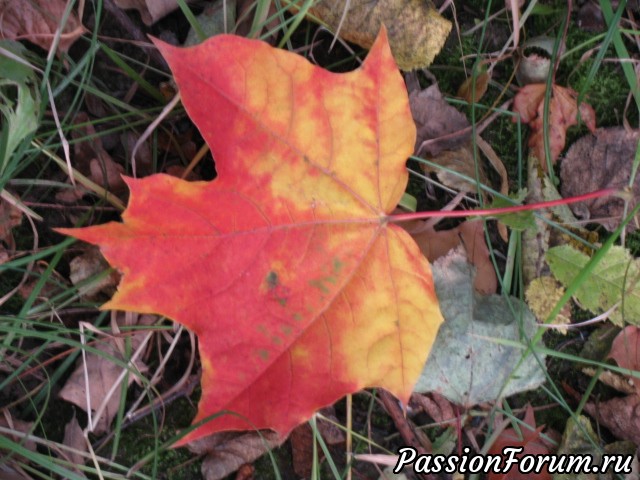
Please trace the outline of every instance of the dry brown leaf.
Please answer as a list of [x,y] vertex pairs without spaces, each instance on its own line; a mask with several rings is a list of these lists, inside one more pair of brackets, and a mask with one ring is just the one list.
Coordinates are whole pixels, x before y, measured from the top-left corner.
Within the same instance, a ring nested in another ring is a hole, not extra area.
[[[430,0],[347,0],[318,0],[312,4],[309,14],[327,25],[333,31],[346,40],[357,44],[365,48],[370,48],[374,41],[382,24],[386,26],[393,55],[400,69],[405,71],[428,67],[442,48],[451,30],[452,24],[440,15]],[[300,7],[289,0],[290,9],[295,10]]]
[[[462,83],[457,92],[457,96],[463,98],[467,103],[478,102],[483,97],[487,90],[491,77],[489,71],[484,71],[474,77],[470,76]],[[474,90],[474,85],[475,87],[475,93]]]
[[470,125],[465,115],[446,102],[437,84],[434,84],[423,90],[415,90],[410,93],[409,99],[412,116],[416,125],[417,133],[415,149],[415,155],[427,155],[434,158],[443,151],[457,148],[471,139],[471,130],[466,127]]
[[[63,450],[64,454],[73,465],[84,465],[86,457],[81,454],[80,452],[88,453],[88,448],[87,443],[84,437],[83,432],[75,415],[74,415],[70,421],[65,425],[63,444],[68,447],[72,448],[78,452]],[[74,469],[78,474],[82,475],[79,469]]]
[[[569,150],[561,165],[561,190],[564,197],[575,196],[605,188],[613,188],[624,189],[629,183],[633,161],[640,136],[640,130],[627,131],[621,127],[614,128],[601,128],[596,130],[593,135],[586,135],[575,142]],[[570,206],[575,215],[585,220],[600,224],[610,231],[615,230],[621,222],[624,209],[624,199],[617,197],[609,196],[572,204]],[[628,212],[637,205],[640,194],[640,175],[637,175],[633,186],[633,198],[629,203]],[[627,232],[638,229],[638,218],[627,223]]]
[[147,25],[151,25],[174,10],[178,8],[178,4],[177,0],[114,0],[114,2],[120,9],[134,9],[139,11],[142,21]]
[[15,241],[12,233],[12,229],[20,225],[22,221],[22,211],[12,204],[4,199],[0,199],[0,242],[4,242],[10,252],[15,251]]
[[[77,127],[72,130],[72,138],[77,141],[74,145],[74,154],[72,160],[73,167],[92,181],[115,195],[120,195],[126,192],[127,188],[122,177],[124,170],[123,166],[115,162],[103,146],[102,141],[91,122],[89,117],[85,112],[81,112],[76,115],[75,122]],[[87,189],[77,183],[75,187],[59,191],[56,195],[56,199],[65,203],[72,203],[78,200],[88,193]]]
[[[619,367],[635,371],[640,370],[640,328],[630,325],[619,332],[613,341],[608,358],[615,360]],[[630,379],[634,384],[638,392],[640,392],[640,378],[631,375]]]
[[88,284],[80,285],[90,278],[101,273],[110,268],[97,247],[91,246],[82,254],[74,258],[70,262],[70,272],[69,277],[73,285],[78,286],[79,294],[83,297],[90,300],[97,300],[101,293],[111,297],[115,292],[120,279],[119,272],[113,270],[107,275],[101,277],[98,281],[94,281]]
[[625,397],[615,398],[604,402],[592,403],[587,403],[584,408],[586,412],[594,418],[602,425],[609,429],[614,436],[621,439],[628,440],[640,446],[640,396],[636,395],[630,395]]
[[[305,423],[295,428],[290,435],[290,441],[292,450],[293,468],[295,473],[301,478],[309,478],[312,472],[313,458],[313,449],[314,437],[313,432],[309,424]],[[318,431],[328,446],[334,446],[345,442],[344,432],[331,423],[319,418],[316,424]],[[338,421],[335,414],[335,410],[332,406],[326,408],[321,411],[322,415],[336,422]]]
[[244,465],[253,462],[271,449],[280,446],[284,440],[277,433],[270,431],[263,431],[259,434],[255,432],[242,433],[232,432],[216,433],[189,443],[188,448],[194,453],[200,455],[206,455],[201,468],[204,480],[221,480],[237,470]]
[[485,241],[483,221],[478,220],[464,222],[454,229],[437,231],[425,221],[404,222],[402,225],[414,239],[427,259],[432,263],[437,259],[445,255],[451,250],[462,244],[466,251],[467,257],[476,268],[476,275],[474,279],[474,289],[483,294],[492,294],[496,292],[498,283],[493,264],[490,257],[490,253]]
[[[566,132],[569,127],[578,124],[578,111],[582,120],[593,133],[595,129],[595,113],[592,107],[584,102],[577,106],[577,93],[569,88],[553,85],[549,108],[548,130],[549,136],[549,145],[552,165],[556,161],[565,146]],[[536,84],[530,84],[520,89],[513,102],[513,110],[520,114],[522,122],[529,125],[532,130],[528,144],[532,150],[532,154],[538,158],[542,167],[546,170],[546,159],[544,147],[544,109],[546,86],[545,82]]]
[[[116,384],[124,368],[116,364],[108,356],[87,352],[86,357],[86,364],[82,358],[78,360],[76,368],[64,385],[59,394],[60,398],[76,405],[88,412],[87,398],[89,399],[91,410],[95,415],[102,405],[106,400],[106,408],[99,419],[94,419],[94,423],[92,433],[99,435],[107,432],[111,422],[117,413],[122,391],[122,382]],[[96,349],[111,357],[123,358],[120,347],[122,339],[114,336],[101,338],[93,345]],[[148,332],[140,331],[130,335],[132,352],[136,350],[142,343]],[[148,325],[155,322],[156,317],[151,315],[140,315],[137,320],[139,325]],[[138,371],[145,372],[147,368],[143,361],[137,360],[134,364]],[[125,324],[126,314],[118,314],[118,324]],[[128,386],[135,380],[135,374],[131,373],[128,376]],[[87,378],[89,379],[87,396]],[[108,395],[114,385],[115,389]]]
[[5,414],[0,414],[0,427],[7,428],[19,434],[17,435],[8,435],[12,440],[21,444],[23,447],[32,452],[37,452],[37,445],[33,440],[25,439],[20,434],[28,435],[33,434],[34,426],[33,422],[28,422],[13,418],[9,412],[6,409],[2,411]]
[[[57,30],[63,17],[67,2],[66,0],[0,0],[0,39],[27,40],[49,51],[53,42]],[[68,17],[63,29],[58,46],[58,52],[66,52],[77,39],[86,31],[81,24],[76,13],[72,12]]]
[[411,402],[416,404],[420,409],[426,413],[437,423],[442,427],[449,425],[456,426],[459,417],[454,408],[454,404],[447,399],[447,398],[436,392],[429,392],[431,393],[424,394],[414,393],[411,397]]

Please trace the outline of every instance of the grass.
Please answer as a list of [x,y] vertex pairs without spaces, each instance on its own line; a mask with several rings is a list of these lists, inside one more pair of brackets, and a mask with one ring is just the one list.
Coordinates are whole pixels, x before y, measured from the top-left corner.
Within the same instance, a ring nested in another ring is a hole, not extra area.
[[[86,252],[86,248],[52,231],[52,227],[98,224],[118,219],[126,200],[112,183],[90,178],[89,168],[75,163],[82,155],[74,150],[100,143],[126,174],[133,174],[131,150],[150,124],[158,119],[172,94],[169,72],[148,59],[147,51],[130,41],[113,41],[100,30],[112,22],[100,1],[87,3],[95,26],[67,53],[49,55],[35,47],[0,43],[0,61],[13,60],[0,82],[4,105],[0,145],[0,191],[6,192],[2,205],[11,203],[27,217],[3,239],[7,258],[0,265],[0,406],[8,422],[0,422],[0,464],[28,478],[156,478],[182,480],[198,477],[203,458],[184,449],[168,448],[196,414],[198,363],[189,333],[158,317],[149,324],[136,323],[138,318],[96,310],[109,297],[104,292],[90,299],[81,293],[86,286],[107,279],[111,272],[102,268],[89,272],[76,286],[70,282],[71,260]],[[424,412],[416,417],[431,441],[459,448],[473,436],[480,452],[487,452],[500,431],[493,420],[505,417],[516,428],[523,428],[520,411],[528,402],[539,408],[537,420],[562,433],[568,419],[582,415],[585,402],[616,393],[580,372],[581,365],[590,364],[599,372],[607,370],[629,375],[628,371],[611,365],[601,355],[585,360],[581,345],[598,330],[586,326],[563,335],[540,328],[535,340],[510,343],[522,351],[522,357],[547,355],[547,383],[534,391],[460,412],[458,429],[436,425]],[[473,13],[457,12],[463,35],[453,36],[431,69],[447,98],[478,125],[487,113],[496,115],[482,135],[506,165],[511,194],[526,185],[527,127],[513,121],[513,114],[500,106],[513,96],[510,58],[497,62],[488,91],[474,106],[452,98],[477,61],[490,59],[511,23],[505,12],[489,22],[489,15],[499,11],[502,2],[484,13],[481,1],[471,7]],[[638,120],[638,99],[625,111],[627,96],[637,88],[629,60],[638,50],[627,34],[638,35],[633,25],[622,31],[612,25],[599,36],[584,32],[571,23],[566,36],[567,49],[559,65],[556,82],[572,87],[595,108],[601,126],[621,125],[623,116],[634,126]],[[261,0],[245,15],[250,35],[266,37],[276,33],[281,47],[299,51],[338,72],[355,66],[354,55],[341,45],[333,53],[313,44],[318,27],[276,2]],[[94,417],[58,398],[62,388],[91,355],[118,367],[117,384],[126,387],[113,390],[115,414],[112,423],[99,435],[88,429]],[[136,170],[143,175],[166,171],[168,166],[187,168],[203,142],[179,106],[164,118],[137,157]],[[368,391],[354,396],[353,405],[341,402],[336,405],[340,429],[353,437],[353,452],[392,453],[403,441],[375,395]],[[522,250],[527,244],[516,231],[501,245],[492,227],[486,232],[494,262],[499,269],[503,291],[523,298]],[[325,445],[314,418],[311,478],[349,478],[350,472],[342,449]],[[534,8],[522,35],[558,34],[566,2]],[[291,446],[287,444],[256,462],[257,478],[290,478]],[[576,279],[547,319],[550,323],[619,236],[621,231],[606,235],[589,265]],[[203,34],[194,11],[182,0],[179,9],[152,29],[156,36],[179,24],[181,36],[189,24]],[[435,208],[426,193],[417,157],[410,165],[416,173],[411,177],[409,193],[418,198],[419,208]],[[76,416],[84,433],[75,443],[65,436],[65,425]],[[195,166],[195,172],[206,180],[215,176],[209,156]],[[71,203],[64,203],[59,195],[76,191],[70,177],[86,192]],[[638,235],[628,235],[625,244],[637,255]],[[570,129],[568,145],[585,133],[585,128]],[[359,461],[356,468],[374,477],[377,470]],[[476,20],[490,27],[466,34]],[[116,351],[102,348],[108,339],[116,337]],[[99,157],[98,169],[105,172],[112,164]],[[436,192],[444,198],[438,179],[430,178]],[[615,438],[604,431],[599,441],[608,444]],[[604,43],[605,47],[583,59],[585,52]],[[553,220],[546,220],[551,231],[563,228]],[[616,12],[604,9],[605,18],[614,18]],[[312,2],[300,2],[303,14]],[[567,385],[577,392],[577,398],[567,393]],[[69,143],[69,162],[64,150]],[[547,347],[537,345],[543,337]]]

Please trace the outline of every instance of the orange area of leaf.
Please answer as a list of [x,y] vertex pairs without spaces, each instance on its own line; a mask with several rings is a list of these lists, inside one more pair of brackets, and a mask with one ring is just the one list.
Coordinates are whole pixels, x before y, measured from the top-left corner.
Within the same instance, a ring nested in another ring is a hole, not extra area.
[[[578,124],[578,112],[582,120],[593,134],[596,128],[596,119],[594,110],[591,106],[583,102],[578,107],[577,102],[578,93],[569,88],[553,85],[549,106],[548,132],[549,136],[549,145],[551,157],[550,161],[553,165],[565,147],[566,132],[569,127]],[[540,160],[540,164],[545,168],[547,166],[544,143],[544,111],[546,84],[538,83],[524,86],[514,98],[513,110],[520,114],[522,122],[529,125],[532,131],[528,143],[533,155]]]
[[124,274],[117,294],[103,308],[163,314],[193,330],[198,336],[203,369],[202,394],[196,422],[224,410],[236,413],[217,416],[185,437],[179,445],[217,431],[269,428],[285,434],[320,408],[364,387],[384,387],[406,402],[421,371],[442,320],[428,263],[407,232],[387,221],[407,185],[406,158],[412,153],[416,135],[404,84],[394,62],[383,30],[360,70],[344,74],[332,74],[291,53],[275,49],[261,42],[221,34],[196,47],[181,49],[156,41],[176,77],[184,106],[210,146],[219,176],[214,182],[189,182],[159,174],[140,180],[126,179],[132,195],[122,222],[63,232],[99,245],[106,259]]

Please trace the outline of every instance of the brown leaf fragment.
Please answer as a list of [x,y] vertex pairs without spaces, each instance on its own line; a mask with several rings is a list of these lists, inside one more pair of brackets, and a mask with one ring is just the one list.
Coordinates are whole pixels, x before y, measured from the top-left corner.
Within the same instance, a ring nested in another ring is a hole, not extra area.
[[206,454],[201,469],[204,480],[221,480],[245,465],[253,462],[269,450],[281,445],[284,440],[277,433],[270,431],[263,431],[259,433],[253,432],[244,433],[230,432],[216,433],[189,443],[188,448],[194,453],[201,455]]
[[[295,428],[290,435],[294,472],[301,478],[308,478],[311,476],[313,464],[313,449],[314,437],[312,429],[308,423],[304,423]],[[318,431],[328,446],[334,446],[343,443],[345,439],[344,433],[333,424],[319,418],[316,423]],[[322,415],[337,422],[334,407],[329,407],[322,410]]]
[[[548,130],[549,136],[550,160],[553,165],[565,147],[566,132],[569,127],[578,124],[578,114],[590,131],[595,132],[595,113],[592,107],[584,102],[577,106],[577,93],[569,88],[553,85],[549,106]],[[532,154],[538,158],[542,167],[546,170],[544,139],[544,111],[546,84],[541,82],[536,84],[529,84],[520,89],[513,102],[513,110],[520,114],[522,122],[529,125],[531,129],[531,133],[528,144],[532,150]]]
[[[430,0],[351,0],[347,2],[339,0],[320,0],[312,3],[309,13],[326,24],[333,31],[337,31],[342,38],[366,48],[370,48],[374,41],[383,23],[387,28],[392,52],[400,70],[410,70],[424,68],[430,65],[443,46],[451,30],[452,24],[440,15]],[[295,9],[294,3],[290,1],[291,8]]]
[[[76,416],[74,415],[70,421],[65,426],[63,444],[68,447],[70,447],[76,451],[63,450],[64,454],[73,465],[84,465],[86,457],[81,454],[84,453],[88,453],[87,442],[84,437],[82,429],[80,426]],[[82,475],[79,469],[75,468],[76,473]]]
[[[612,358],[622,368],[636,371],[640,370],[640,328],[632,325],[628,325],[614,338],[608,358]],[[638,392],[640,392],[640,378],[631,375],[630,379],[634,384]]]
[[[84,359],[79,359],[75,370],[66,382],[59,394],[60,398],[76,405],[86,411],[91,410],[93,417],[93,428],[91,432],[98,435],[106,432],[117,412],[121,397],[123,367],[115,363],[110,357],[123,358],[120,347],[122,339],[115,336],[100,338],[93,346],[103,354],[87,352]],[[147,334],[143,330],[130,335],[132,352],[140,347]],[[149,315],[141,315],[138,319],[138,323],[143,325],[153,323],[156,317]],[[147,367],[140,359],[134,362],[137,371],[142,372],[146,371]],[[132,371],[128,376],[128,387],[135,379],[136,375]],[[118,319],[120,323],[125,323],[126,314],[121,314]],[[103,414],[98,418],[94,417],[104,405]]]
[[[67,0],[0,0],[0,39],[27,40],[48,51],[51,47],[56,33],[64,16]],[[66,52],[71,46],[85,31],[76,13],[72,11],[64,24],[58,47],[58,52]]]
[[120,275],[116,270],[112,270],[108,275],[104,275],[90,283],[86,283],[90,278],[102,273],[110,267],[101,254],[97,247],[89,247],[86,252],[70,261],[70,273],[69,277],[72,283],[79,288],[79,292],[82,297],[91,300],[97,300],[101,294],[112,296],[115,292],[120,279]]
[[630,395],[625,397],[615,398],[604,402],[592,403],[590,402],[585,405],[584,410],[598,422],[610,430],[613,435],[618,438],[628,440],[640,446],[640,396],[636,395]]
[[414,239],[427,259],[432,263],[439,258],[444,256],[451,250],[461,245],[464,247],[468,259],[476,268],[476,275],[474,279],[474,287],[477,292],[488,295],[496,292],[498,283],[495,271],[485,239],[484,232],[484,224],[482,220],[465,221],[453,229],[437,231],[425,221],[408,222],[401,224]]
[[429,415],[434,421],[443,427],[448,425],[455,426],[458,420],[458,415],[454,409],[454,404],[442,395],[436,392],[430,392],[425,394],[413,393],[410,401],[415,404],[423,411]]
[[4,242],[10,252],[15,251],[15,241],[12,233],[12,229],[19,226],[22,221],[22,211],[13,204],[2,198],[0,201],[0,242]]
[[475,102],[479,102],[486,92],[491,78],[489,71],[484,71],[475,76],[470,76],[462,83],[457,92],[457,96],[465,100],[466,102],[471,103],[475,100]]
[[415,154],[420,155],[436,156],[444,150],[454,149],[471,139],[471,131],[466,128],[470,125],[465,115],[460,112],[454,107],[446,102],[437,84],[433,84],[427,88],[419,91],[415,90],[410,93],[409,99],[412,116],[416,125],[417,131]]
[[[633,162],[640,135],[640,130],[628,131],[621,127],[597,129],[594,133],[582,137],[573,144],[561,164],[560,176],[562,181],[561,192],[564,197],[575,196],[605,188],[625,189],[629,182]],[[600,224],[610,231],[615,230],[621,222],[624,209],[624,198],[609,196],[569,205],[573,212],[579,218]],[[633,195],[627,211],[631,210],[637,205],[640,194],[640,175],[637,175],[632,188]],[[627,232],[635,231],[638,227],[637,218],[627,224]]]
[[178,4],[177,0],[114,0],[114,2],[120,9],[134,9],[138,11],[143,22],[147,25],[151,25],[174,10],[178,8]]

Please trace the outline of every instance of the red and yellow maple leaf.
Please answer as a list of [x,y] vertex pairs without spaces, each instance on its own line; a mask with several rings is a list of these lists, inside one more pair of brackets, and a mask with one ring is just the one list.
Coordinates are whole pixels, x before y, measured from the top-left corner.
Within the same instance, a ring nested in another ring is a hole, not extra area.
[[408,179],[405,161],[412,152],[416,134],[404,85],[393,60],[383,30],[360,70],[336,75],[309,64],[304,58],[257,41],[222,35],[186,50],[155,42],[172,68],[185,108],[208,143],[215,158],[218,178],[211,182],[188,182],[164,175],[126,180],[132,194],[122,222],[62,232],[99,245],[106,259],[124,274],[117,294],[102,308],[161,313],[197,333],[203,369],[201,398],[196,422],[225,409],[239,414],[218,416],[185,437],[180,444],[220,430],[270,428],[285,434],[320,408],[364,387],[384,387],[407,402],[441,322],[429,265],[407,233],[390,222],[389,214],[402,196]]
[[[578,124],[578,111],[582,120],[592,133],[596,128],[596,119],[594,109],[583,101],[578,108],[577,101],[577,93],[571,89],[553,84],[549,107],[549,118],[548,123],[549,145],[552,165],[557,160],[565,145],[566,132],[569,127]],[[524,123],[529,125],[532,131],[528,143],[529,147],[533,149],[532,154],[538,158],[542,167],[546,168],[544,140],[544,108],[546,88],[546,84],[542,83],[525,85],[514,98],[513,110],[520,114],[521,119]]]

